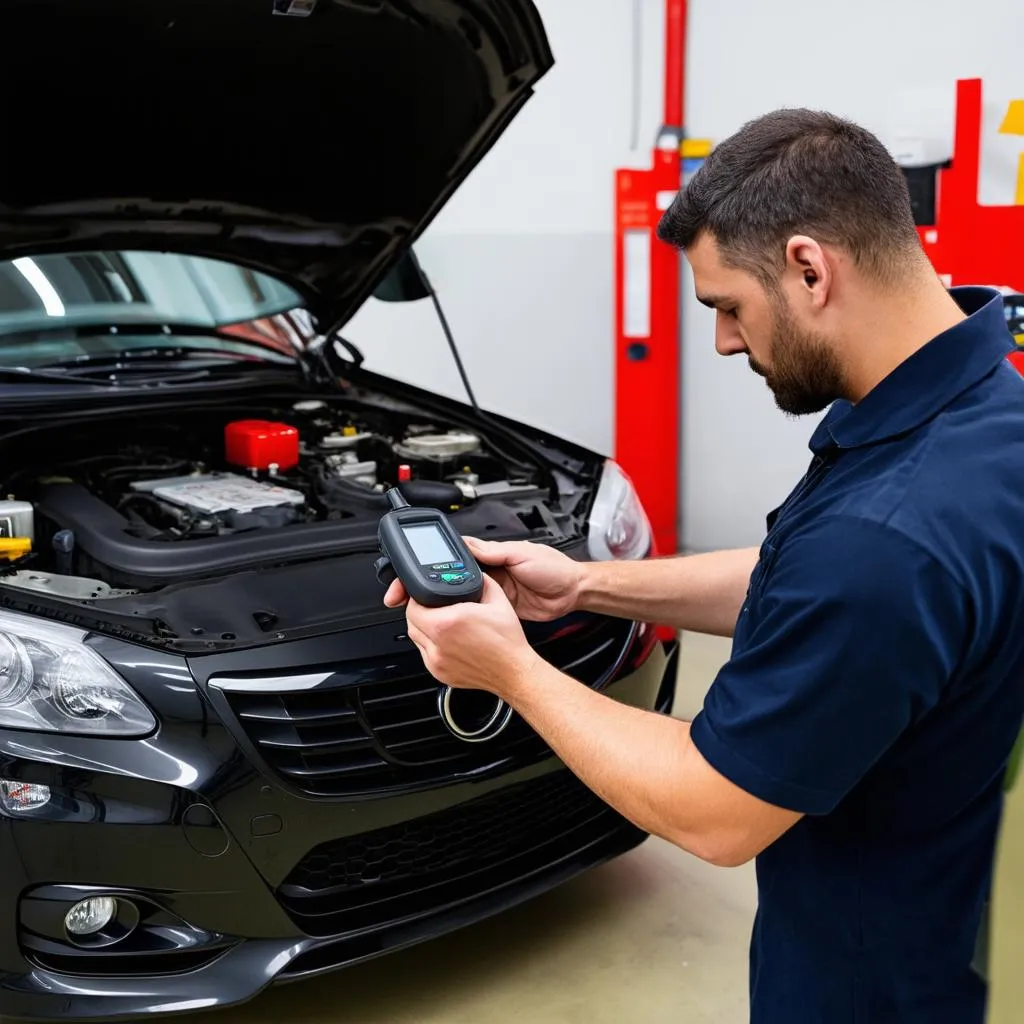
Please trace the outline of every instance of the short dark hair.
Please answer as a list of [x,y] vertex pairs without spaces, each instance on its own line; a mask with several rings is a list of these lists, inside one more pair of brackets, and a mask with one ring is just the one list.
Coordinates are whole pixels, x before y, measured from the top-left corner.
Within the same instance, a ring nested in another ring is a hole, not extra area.
[[706,231],[717,241],[725,263],[750,272],[772,290],[784,268],[786,243],[796,233],[844,249],[864,272],[879,282],[896,282],[923,254],[914,221],[906,179],[898,165],[877,137],[858,125],[829,113],[802,109],[782,109],[753,120],[716,147],[662,217],[657,234],[661,240],[686,250]]

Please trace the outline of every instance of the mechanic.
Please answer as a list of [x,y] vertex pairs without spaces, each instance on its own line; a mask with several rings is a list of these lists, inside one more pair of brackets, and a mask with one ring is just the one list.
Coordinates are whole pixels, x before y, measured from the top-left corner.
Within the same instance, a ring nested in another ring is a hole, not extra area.
[[[863,129],[825,113],[785,109],[750,123],[715,150],[663,217],[658,236],[683,250],[693,270],[697,298],[716,310],[716,349],[722,355],[744,354],[788,415],[828,412],[812,435],[810,470],[780,509],[770,514],[761,548],[625,563],[579,563],[541,544],[468,542],[479,561],[492,568],[482,603],[431,610],[409,603],[399,583],[388,590],[387,605],[407,604],[408,633],[439,682],[496,693],[526,719],[580,779],[635,824],[716,865],[739,865],[756,856],[760,899],[751,944],[751,1020],[759,1024],[982,1024],[986,989],[970,965],[989,888],[1001,809],[1001,781],[1024,714],[1024,383],[1005,358],[1013,346],[998,293],[983,288],[945,289],[921,250],[904,177],[880,141]],[[733,637],[733,650],[692,724],[626,706],[569,679],[542,660],[526,642],[520,620],[548,620],[578,609]]]

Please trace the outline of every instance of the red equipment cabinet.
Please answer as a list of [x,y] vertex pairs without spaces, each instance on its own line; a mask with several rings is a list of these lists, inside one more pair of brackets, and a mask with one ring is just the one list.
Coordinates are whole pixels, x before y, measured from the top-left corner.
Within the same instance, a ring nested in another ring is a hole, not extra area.
[[666,0],[666,30],[664,123],[653,151],[651,169],[622,169],[616,172],[615,263],[616,285],[615,316],[616,359],[615,457],[631,479],[651,521],[657,554],[676,553],[678,546],[680,467],[680,265],[679,252],[655,239],[655,229],[662,213],[680,187],[684,100],[684,65],[687,0]]
[[[651,171],[618,170],[616,239],[617,287],[616,316],[617,325],[615,457],[630,477],[651,521],[657,550],[661,554],[675,553],[678,543],[678,503],[680,448],[679,392],[680,359],[679,338],[680,267],[677,255],[653,235],[661,214],[658,194],[675,192],[679,186],[679,152],[656,151]],[[638,304],[646,309],[627,309],[627,304]],[[640,275],[634,286],[628,275]]]

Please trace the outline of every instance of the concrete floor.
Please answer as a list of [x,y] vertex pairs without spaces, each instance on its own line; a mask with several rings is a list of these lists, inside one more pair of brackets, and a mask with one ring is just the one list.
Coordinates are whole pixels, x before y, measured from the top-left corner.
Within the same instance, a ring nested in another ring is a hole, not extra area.
[[[544,1024],[676,1024],[743,1024],[747,1019],[747,942],[756,899],[752,868],[714,869],[663,842],[652,839],[636,851],[522,907],[462,932],[333,976],[275,989],[243,1008],[187,1018],[195,1024],[497,1024],[524,1020]],[[991,1024],[1019,1024],[1024,1017],[1024,973],[1020,969],[1024,944],[1024,783],[1013,794],[1001,860],[1000,904],[1005,910],[996,916]],[[729,651],[726,642],[689,635],[684,640],[677,714],[690,717],[698,710],[704,692]]]

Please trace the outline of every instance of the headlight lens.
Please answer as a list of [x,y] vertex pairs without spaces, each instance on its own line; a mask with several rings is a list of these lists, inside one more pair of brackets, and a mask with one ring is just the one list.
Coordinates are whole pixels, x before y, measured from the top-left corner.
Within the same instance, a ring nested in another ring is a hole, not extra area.
[[41,731],[124,737],[147,735],[157,725],[152,714],[130,687],[93,651],[82,643],[85,634],[75,628],[0,611],[0,727]]
[[609,459],[605,464],[589,520],[588,545],[590,557],[594,560],[627,560],[644,558],[650,553],[652,542],[652,531],[649,521],[630,479],[617,463]]

